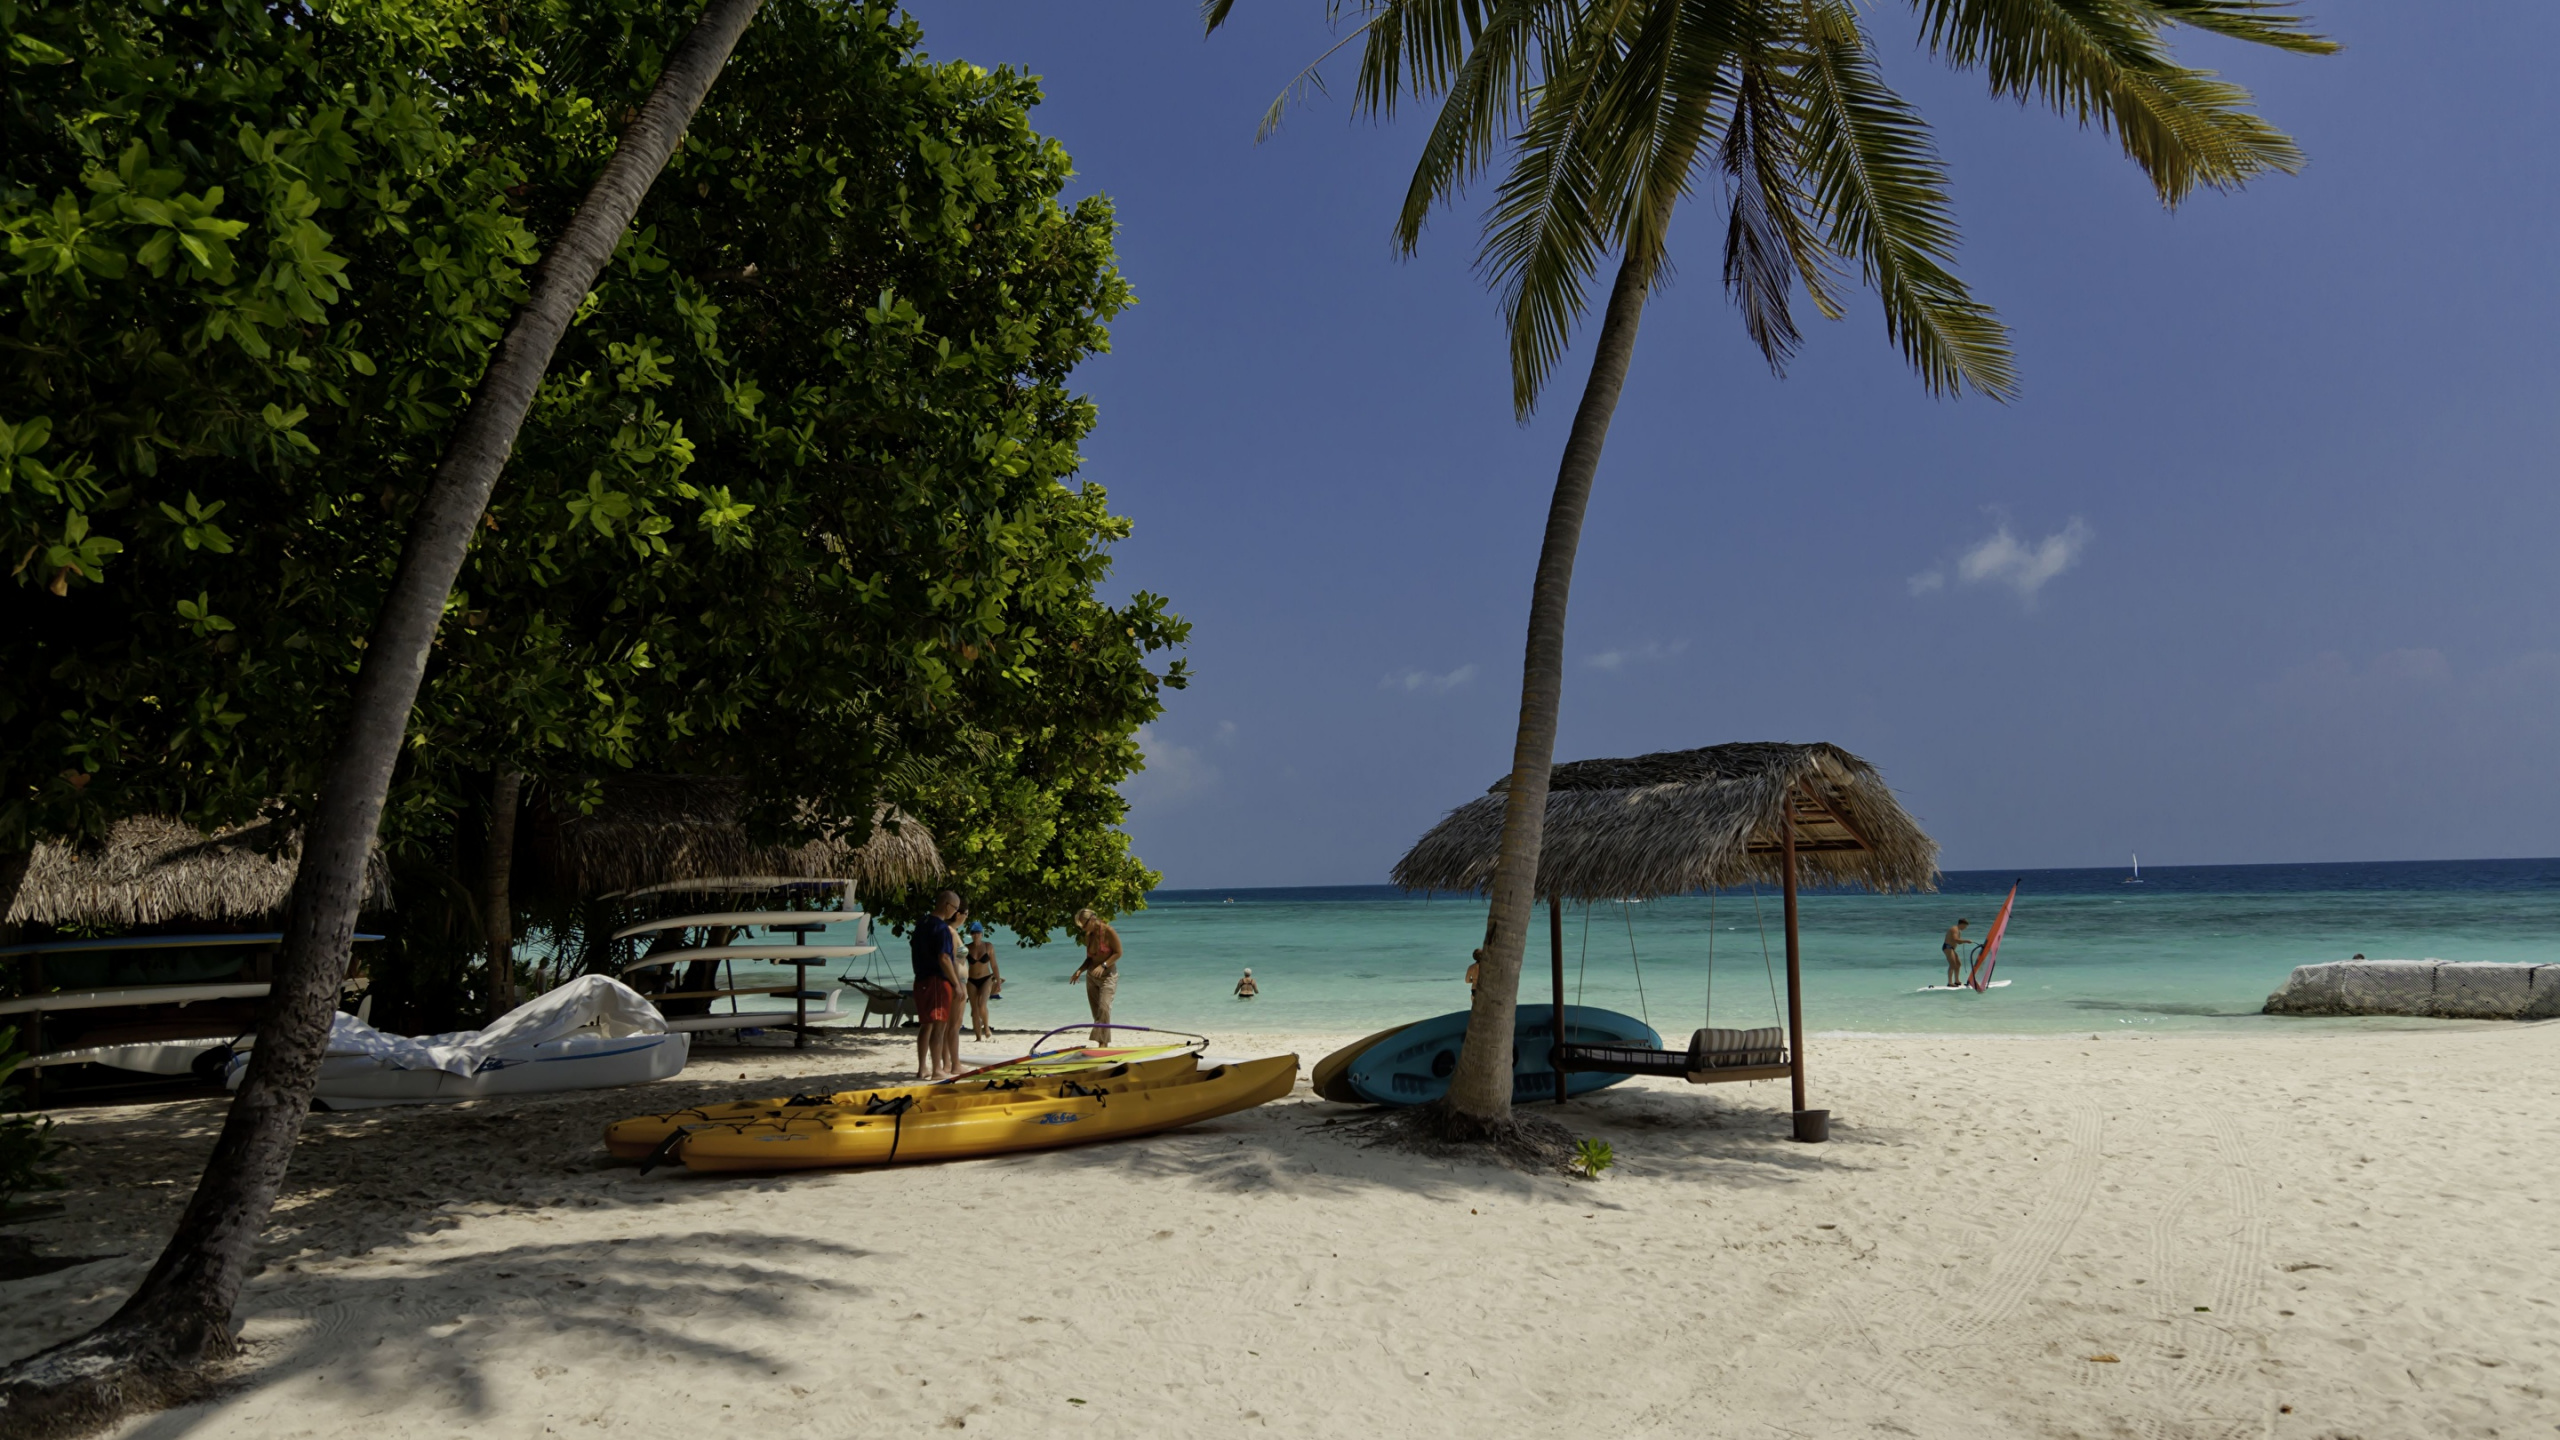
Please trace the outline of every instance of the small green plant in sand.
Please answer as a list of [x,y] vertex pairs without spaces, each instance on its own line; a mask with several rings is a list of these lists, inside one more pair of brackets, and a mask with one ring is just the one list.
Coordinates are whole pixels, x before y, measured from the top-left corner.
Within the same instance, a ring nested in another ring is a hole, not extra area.
[[1609,1142],[1585,1137],[1576,1143],[1572,1164],[1574,1170],[1587,1179],[1596,1179],[1616,1163],[1613,1147]]

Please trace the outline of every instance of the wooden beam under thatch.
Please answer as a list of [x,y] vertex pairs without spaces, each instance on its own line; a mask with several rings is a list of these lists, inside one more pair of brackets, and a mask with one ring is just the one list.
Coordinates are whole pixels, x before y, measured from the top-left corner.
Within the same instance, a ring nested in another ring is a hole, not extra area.
[[[1552,771],[1537,890],[1540,897],[1587,900],[1654,897],[1750,883],[1780,884],[1780,817],[1793,818],[1798,872],[1810,886],[1856,886],[1886,892],[1935,890],[1938,848],[1894,798],[1873,765],[1834,745],[1761,742],[1563,764]],[[1405,889],[1478,893],[1489,889],[1500,840],[1507,777],[1485,795],[1452,811],[1396,863],[1391,877]]]
[[[6,923],[129,928],[183,922],[237,922],[267,920],[281,914],[289,899],[301,854],[300,836],[269,819],[208,834],[170,818],[145,816],[117,821],[102,844],[88,847],[53,841],[35,847]],[[386,870],[377,852],[368,868],[366,909],[379,910],[391,906]]]
[[776,884],[807,880],[840,880],[877,891],[932,882],[945,870],[934,839],[923,825],[890,805],[879,806],[868,838],[858,845],[845,838],[854,825],[821,826],[819,838],[802,845],[760,845],[751,840],[745,825],[746,786],[736,779],[668,776],[626,776],[603,781],[603,803],[584,815],[539,801],[527,819],[528,856],[559,895],[583,901],[744,876],[773,877]]

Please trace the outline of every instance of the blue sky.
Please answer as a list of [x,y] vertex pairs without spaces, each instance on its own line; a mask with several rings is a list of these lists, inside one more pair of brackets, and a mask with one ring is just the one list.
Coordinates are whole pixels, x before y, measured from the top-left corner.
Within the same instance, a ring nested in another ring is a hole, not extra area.
[[[1783,381],[1757,360],[1716,280],[1721,213],[1695,204],[1673,224],[1676,287],[1651,305],[1593,502],[1576,577],[1559,760],[1756,739],[1831,740],[1874,760],[1958,868],[2283,861],[2548,855],[2560,851],[2560,641],[2554,315],[2560,5],[2311,0],[2344,55],[2310,60],[2188,38],[2180,52],[2243,81],[2312,157],[2308,170],[2166,213],[2106,138],[1987,95],[1914,51],[1902,6],[1871,10],[1890,77],[1933,121],[1966,232],[1961,271],[2013,328],[2024,392],[2015,404],[1930,399],[1888,346],[1872,303],[1819,323]],[[1254,124],[1273,93],[1330,42],[1315,0],[1246,0],[1235,28],[1204,42],[1189,4],[971,4],[916,3],[932,54],[1040,73],[1049,99],[1036,116],[1122,217],[1121,260],[1141,299],[1081,379],[1101,408],[1086,471],[1135,522],[1115,583],[1163,592],[1193,623],[1194,684],[1145,735],[1151,766],[1128,786],[1136,847],[1175,887],[1373,883],[1419,832],[1507,768],[1534,548],[1589,337],[1581,336],[1538,420],[1514,424],[1496,305],[1475,277],[1476,206],[1442,214],[1413,261],[1394,255],[1388,229],[1417,144],[1416,124],[1351,123],[1344,99],[1318,97],[1260,146]]]

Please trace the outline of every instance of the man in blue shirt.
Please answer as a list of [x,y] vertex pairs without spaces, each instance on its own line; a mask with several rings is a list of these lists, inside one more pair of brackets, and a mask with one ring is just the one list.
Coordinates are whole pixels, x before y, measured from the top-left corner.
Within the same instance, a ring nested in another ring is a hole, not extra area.
[[[947,889],[939,894],[933,911],[916,923],[910,937],[914,1003],[919,1024],[917,1077],[921,1080],[940,1080],[951,1071],[944,1069],[944,1032],[955,1026],[958,972],[955,960],[954,934],[948,922],[959,910],[959,896]],[[956,1032],[950,1049],[956,1053]]]

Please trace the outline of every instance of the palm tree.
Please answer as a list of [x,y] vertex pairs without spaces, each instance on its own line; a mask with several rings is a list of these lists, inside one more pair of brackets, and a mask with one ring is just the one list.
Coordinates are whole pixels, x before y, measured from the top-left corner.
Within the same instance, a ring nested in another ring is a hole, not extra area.
[[531,294],[500,343],[414,520],[394,586],[378,615],[354,688],[348,727],[324,771],[286,920],[284,948],[248,1068],[190,1204],[151,1273],[118,1311],[91,1333],[0,1370],[0,1431],[27,1436],[96,1427],[122,1413],[194,1396],[206,1388],[195,1367],[234,1351],[228,1322],[309,1107],[348,962],[371,850],[414,702],[451,587],[557,345],[763,0],[709,0],[698,22],[674,51],[606,166],[541,263]]
[[[1515,411],[1526,420],[1587,307],[1587,289],[1608,256],[1617,258],[1588,377],[1561,459],[1533,591],[1518,725],[1472,1034],[1512,1034],[1518,977],[1532,912],[1563,677],[1567,600],[1584,515],[1646,302],[1663,273],[1672,215],[1711,169],[1724,213],[1723,280],[1753,343],[1779,373],[1801,340],[1792,311],[1796,285],[1823,316],[1836,318],[1851,274],[1879,297],[1887,335],[1933,393],[2010,397],[2016,386],[2003,326],[1951,270],[1957,230],[1924,119],[1886,85],[1849,0],[1331,0],[1362,45],[1354,109],[1385,119],[1404,98],[1439,103],[1395,227],[1400,246],[1413,254],[1428,215],[1497,164],[1504,171],[1485,221],[1480,266],[1499,292],[1508,327]],[[1983,71],[1995,95],[2034,101],[2113,134],[2172,209],[2199,186],[2228,191],[2269,170],[2295,172],[2303,160],[2290,138],[2251,112],[2244,88],[2173,62],[2163,36],[2175,25],[2309,55],[2336,49],[2275,0],[1912,0],[1923,48],[1958,69]],[[1492,1133],[1511,1124],[1508,1046],[1465,1047],[1439,1124],[1453,1134]],[[1312,66],[1272,106],[1263,133],[1319,78]],[[1234,0],[1203,0],[1209,30],[1225,22]]]

